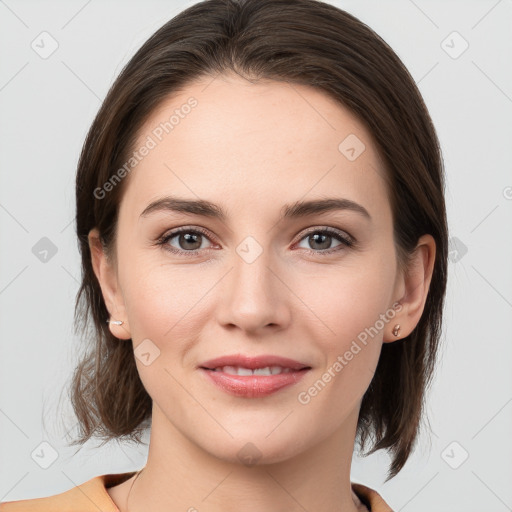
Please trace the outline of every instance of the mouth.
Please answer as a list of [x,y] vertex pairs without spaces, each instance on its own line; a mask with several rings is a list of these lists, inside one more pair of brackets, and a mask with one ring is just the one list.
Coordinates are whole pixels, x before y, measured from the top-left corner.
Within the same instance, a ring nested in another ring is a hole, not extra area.
[[308,365],[292,359],[275,356],[263,356],[251,357],[238,354],[231,356],[226,356],[205,362],[198,367],[210,380],[214,384],[224,391],[235,396],[247,398],[254,398],[267,396],[296,383],[312,368]]
[[296,371],[311,367],[307,364],[293,359],[275,355],[265,355],[251,356],[240,354],[233,354],[212,359],[201,364],[200,368],[216,371],[223,369],[235,369],[245,373],[241,375],[249,375],[246,371],[261,371],[270,372],[270,374],[277,374],[286,371]]
[[261,368],[256,368],[252,369],[243,367],[235,366],[224,366],[213,368],[201,367],[202,369],[217,372],[222,372],[226,374],[233,375],[243,376],[260,375],[264,376],[279,375],[284,373],[288,373],[307,370],[311,367],[305,367],[298,370],[294,370],[288,367],[274,366],[269,366]]

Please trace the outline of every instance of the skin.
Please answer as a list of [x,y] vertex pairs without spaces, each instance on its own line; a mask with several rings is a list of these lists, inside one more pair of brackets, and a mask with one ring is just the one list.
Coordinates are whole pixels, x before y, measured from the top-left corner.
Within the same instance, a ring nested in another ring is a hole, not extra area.
[[[249,511],[358,511],[350,485],[350,470],[360,403],[375,370],[383,343],[394,342],[393,325],[401,324],[400,337],[408,336],[422,315],[433,268],[436,244],[430,235],[421,236],[407,275],[399,271],[393,237],[392,214],[384,180],[384,170],[368,130],[348,111],[318,89],[266,80],[253,84],[235,75],[222,75],[195,83],[163,102],[139,132],[139,148],[154,129],[193,95],[199,103],[131,172],[121,201],[115,264],[103,254],[94,228],[89,236],[94,268],[111,318],[125,322],[122,326],[110,325],[112,334],[136,347],[148,338],[161,352],[147,367],[136,357],[140,378],[154,402],[148,461],[129,495],[129,510],[173,511],[194,509],[211,512]],[[262,399],[231,396],[209,382],[197,369],[198,364],[217,356],[236,353],[281,355],[306,363],[313,368],[300,382]],[[298,394],[309,389],[349,348],[360,332],[371,326],[399,300],[401,309],[307,405],[298,402]],[[149,202],[169,194],[189,199],[206,199],[225,208],[227,221],[164,211],[138,218]],[[362,205],[371,214],[371,221],[355,211],[338,211],[279,221],[280,209],[286,203],[327,197],[347,198]],[[186,252],[200,246],[198,254],[175,255],[155,243],[159,237],[180,226],[206,229],[208,236],[198,235],[196,247],[176,236],[166,244]],[[347,247],[333,237],[322,243],[308,236],[328,226],[357,240],[357,247]],[[367,148],[352,162],[337,149],[348,134],[355,134]],[[254,238],[263,252],[250,264],[237,253],[237,247],[248,235]],[[107,490],[121,512],[127,512],[126,497],[134,478]],[[260,453],[255,466],[244,465],[237,454],[250,441]],[[332,248],[330,256],[319,254]]]

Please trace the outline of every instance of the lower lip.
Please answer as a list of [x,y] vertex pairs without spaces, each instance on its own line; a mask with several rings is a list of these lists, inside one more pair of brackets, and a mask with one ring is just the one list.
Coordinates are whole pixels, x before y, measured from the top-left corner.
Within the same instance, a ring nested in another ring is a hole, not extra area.
[[274,393],[286,387],[294,384],[300,381],[309,370],[309,368],[297,371],[289,371],[291,372],[267,376],[261,375],[243,376],[227,374],[221,371],[217,371],[200,368],[200,370],[208,376],[212,382],[226,392],[239,397],[250,398],[264,397]]

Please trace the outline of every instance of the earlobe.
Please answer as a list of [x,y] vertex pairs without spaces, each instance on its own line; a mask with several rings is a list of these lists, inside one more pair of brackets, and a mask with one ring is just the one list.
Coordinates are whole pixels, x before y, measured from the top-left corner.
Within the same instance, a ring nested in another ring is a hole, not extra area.
[[117,274],[113,264],[109,260],[102,245],[97,228],[93,228],[89,233],[88,237],[93,269],[100,286],[105,305],[111,317],[105,319],[112,334],[119,339],[131,339],[131,334],[126,315],[124,300],[118,284]]
[[409,265],[405,273],[402,278],[402,288],[404,292],[402,296],[398,301],[401,306],[400,311],[389,324],[388,331],[384,336],[383,343],[389,343],[407,337],[414,329],[419,322],[423,313],[433,273],[436,250],[435,240],[430,234],[421,236],[414,251]]

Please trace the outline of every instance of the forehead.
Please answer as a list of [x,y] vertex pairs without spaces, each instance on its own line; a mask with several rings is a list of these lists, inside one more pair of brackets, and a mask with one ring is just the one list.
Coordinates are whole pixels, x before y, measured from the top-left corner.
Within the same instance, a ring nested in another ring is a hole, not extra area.
[[220,204],[233,213],[250,204],[255,208],[268,208],[271,204],[278,210],[281,205],[304,198],[337,195],[362,203],[369,209],[388,208],[384,171],[371,136],[362,123],[347,109],[323,92],[313,87],[269,80],[252,83],[236,75],[220,75],[189,84],[180,92],[168,97],[153,112],[139,131],[134,151],[147,147],[130,174],[123,202],[133,214],[139,215],[149,202],[165,194],[204,199]]

